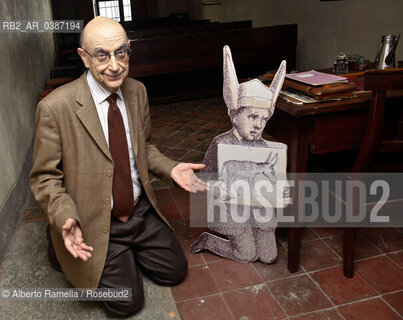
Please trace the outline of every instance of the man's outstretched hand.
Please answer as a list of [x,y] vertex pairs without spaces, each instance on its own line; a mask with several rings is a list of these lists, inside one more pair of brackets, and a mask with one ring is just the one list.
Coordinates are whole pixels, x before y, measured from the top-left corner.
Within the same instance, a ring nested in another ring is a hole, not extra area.
[[64,240],[64,244],[67,250],[72,254],[74,258],[79,258],[83,260],[83,261],[87,261],[92,255],[91,253],[94,249],[91,247],[86,245],[83,240],[82,235],[82,231],[78,223],[75,219],[69,218],[63,227],[62,236]]
[[198,191],[204,191],[208,189],[208,184],[204,181],[200,179],[194,174],[193,170],[202,170],[205,166],[204,164],[184,163],[180,163],[174,167],[171,172],[171,176],[174,181],[181,187],[185,190],[194,193]]

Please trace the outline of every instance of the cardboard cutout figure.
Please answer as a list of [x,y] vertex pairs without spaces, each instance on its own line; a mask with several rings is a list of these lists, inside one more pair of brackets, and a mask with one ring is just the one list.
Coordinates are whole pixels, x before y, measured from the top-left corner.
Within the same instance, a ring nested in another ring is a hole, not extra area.
[[[226,236],[228,239],[217,236],[206,232],[200,235],[199,239],[191,245],[191,252],[196,253],[204,249],[208,250],[223,257],[240,262],[251,262],[258,260],[267,263],[273,262],[277,255],[277,249],[274,231],[277,225],[273,207],[284,207],[285,203],[282,198],[277,203],[264,206],[260,200],[261,192],[254,187],[258,184],[276,186],[278,179],[278,174],[286,172],[286,144],[264,140],[261,135],[267,122],[274,112],[275,104],[284,80],[286,69],[286,61],[282,62],[269,88],[257,79],[250,80],[239,85],[229,46],[225,46],[223,50],[224,62],[224,83],[223,94],[233,126],[231,130],[220,135],[215,138],[208,149],[204,159],[206,166],[203,172],[218,175],[218,180],[212,183],[212,187],[216,187],[220,190],[219,200],[223,204],[228,216],[239,211],[247,211],[249,219],[243,221],[229,222],[209,225],[210,229]],[[240,192],[236,182],[247,187],[245,192]]]

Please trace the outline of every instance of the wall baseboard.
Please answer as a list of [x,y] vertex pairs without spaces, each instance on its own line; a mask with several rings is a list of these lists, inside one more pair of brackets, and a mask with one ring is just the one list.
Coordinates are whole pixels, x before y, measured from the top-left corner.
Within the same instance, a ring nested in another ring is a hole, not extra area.
[[12,235],[18,222],[22,218],[23,210],[26,204],[28,192],[30,187],[29,184],[29,173],[32,167],[33,140],[27,151],[26,156],[15,184],[12,188],[2,206],[0,210],[0,261],[2,260]]

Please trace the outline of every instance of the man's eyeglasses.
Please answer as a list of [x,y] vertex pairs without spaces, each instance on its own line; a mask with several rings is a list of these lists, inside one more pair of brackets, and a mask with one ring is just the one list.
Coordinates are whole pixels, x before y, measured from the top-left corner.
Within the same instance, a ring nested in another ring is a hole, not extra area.
[[130,53],[130,49],[126,47],[123,47],[114,52],[112,55],[108,52],[103,51],[99,51],[93,54],[89,53],[86,49],[82,48],[90,57],[94,58],[97,62],[101,64],[105,64],[109,62],[111,58],[111,56],[115,56],[115,58],[119,61],[124,61],[129,57]]

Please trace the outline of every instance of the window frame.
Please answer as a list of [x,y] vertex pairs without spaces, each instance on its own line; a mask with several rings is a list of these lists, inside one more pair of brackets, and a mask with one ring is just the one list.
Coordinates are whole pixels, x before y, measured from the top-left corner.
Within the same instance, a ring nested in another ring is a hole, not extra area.
[[129,22],[134,20],[133,7],[133,2],[134,1],[130,0],[130,6],[131,20],[125,20],[125,18],[123,6],[123,0],[95,0],[96,4],[97,16],[101,15],[100,14],[99,4],[100,2],[113,1],[118,1],[119,9],[119,13],[120,23],[125,22]]

